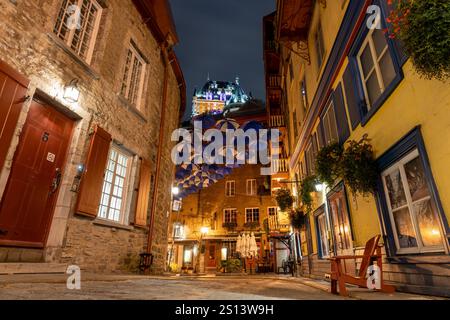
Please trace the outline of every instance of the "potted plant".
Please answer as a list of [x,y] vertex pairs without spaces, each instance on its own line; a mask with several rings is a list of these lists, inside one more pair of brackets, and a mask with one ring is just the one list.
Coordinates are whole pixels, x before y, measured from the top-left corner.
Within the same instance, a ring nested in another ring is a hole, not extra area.
[[[364,196],[375,193],[378,179],[378,171],[373,148],[367,136],[365,136],[359,141],[351,141],[347,142],[346,147],[342,147],[337,144],[333,144],[326,147],[321,150],[317,158],[317,179],[322,182],[326,183],[330,187],[334,187],[336,180],[344,180],[345,184],[349,187],[354,195],[361,194]],[[305,197],[307,204],[309,199]]]
[[293,228],[299,230],[303,229],[306,225],[306,221],[307,217],[303,211],[297,208],[290,213],[290,218],[291,224]]
[[237,223],[235,222],[226,222],[222,224],[223,228],[230,230],[234,230],[237,226]]
[[323,182],[332,187],[335,183],[337,179],[341,177],[341,163],[342,157],[344,150],[342,146],[338,143],[333,143],[321,149],[318,154],[316,160],[316,168],[317,176],[318,180]]
[[351,190],[353,194],[361,194],[364,196],[371,194],[375,194],[378,180],[378,170],[374,154],[373,148],[366,135],[360,142],[352,141],[348,142],[348,146],[345,151],[342,158],[342,176],[346,184]]
[[291,194],[290,190],[286,189],[281,189],[276,192],[275,200],[276,199],[278,206],[279,207],[281,211],[285,211],[291,208],[294,202],[294,198]]
[[428,79],[435,78],[444,81],[449,80],[450,70],[450,2],[446,0],[389,0],[388,3],[390,7],[391,11],[387,21],[389,28],[384,31],[389,32],[389,37],[399,39],[403,49],[408,56],[411,57],[413,65],[419,74]]
[[256,229],[260,227],[260,223],[258,222],[246,222],[244,225],[245,228],[250,229]]

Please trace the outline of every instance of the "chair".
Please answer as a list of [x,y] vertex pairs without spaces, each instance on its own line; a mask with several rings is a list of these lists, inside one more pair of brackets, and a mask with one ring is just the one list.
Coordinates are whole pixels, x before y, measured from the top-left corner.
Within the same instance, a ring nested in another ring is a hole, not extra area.
[[[380,270],[380,276],[381,292],[391,293],[395,292],[395,287],[385,284],[383,280],[382,261],[382,253],[381,248],[383,247],[379,243],[381,236],[377,234],[377,236],[369,240],[366,245],[363,255],[357,256],[337,256],[329,259],[331,262],[331,292],[334,294],[338,294],[338,286],[340,296],[349,296],[346,287],[346,283],[356,285],[362,288],[368,288],[367,283],[367,270],[370,265],[373,265],[374,261],[375,261]],[[357,259],[362,259],[360,269],[358,275],[355,276],[345,273],[343,266],[346,260],[355,260]]]

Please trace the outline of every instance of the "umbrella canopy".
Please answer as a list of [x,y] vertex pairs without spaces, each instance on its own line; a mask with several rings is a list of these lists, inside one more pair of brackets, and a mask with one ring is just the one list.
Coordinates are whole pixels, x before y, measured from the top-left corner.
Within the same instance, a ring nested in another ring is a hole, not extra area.
[[252,129],[256,130],[257,131],[263,129],[263,125],[260,122],[252,120],[244,124],[243,129],[245,131]]
[[239,128],[239,125],[235,120],[227,118],[217,122],[216,127],[219,130],[223,132],[226,132],[226,130],[235,130]]
[[193,118],[193,121],[197,121],[202,122],[202,126],[204,130],[210,129],[215,126],[216,122],[216,121],[213,116],[206,114],[204,114]]

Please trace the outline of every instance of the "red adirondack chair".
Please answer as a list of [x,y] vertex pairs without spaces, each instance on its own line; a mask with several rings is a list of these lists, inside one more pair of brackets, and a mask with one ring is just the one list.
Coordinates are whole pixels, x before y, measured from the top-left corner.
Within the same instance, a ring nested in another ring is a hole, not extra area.
[[[368,288],[367,283],[367,270],[370,265],[373,265],[374,261],[375,261],[380,270],[380,277],[381,289],[378,291],[389,293],[395,292],[395,287],[384,283],[383,279],[382,256],[381,246],[379,243],[381,236],[377,234],[377,236],[369,240],[366,245],[365,250],[363,255],[355,256],[338,256],[330,258],[331,264],[331,292],[334,294],[338,294],[338,286],[339,288],[339,294],[343,296],[348,296],[348,292],[346,287],[346,283],[356,285],[362,288]],[[355,260],[358,259],[362,259],[360,268],[357,276],[351,275],[346,273],[344,265],[346,260]]]

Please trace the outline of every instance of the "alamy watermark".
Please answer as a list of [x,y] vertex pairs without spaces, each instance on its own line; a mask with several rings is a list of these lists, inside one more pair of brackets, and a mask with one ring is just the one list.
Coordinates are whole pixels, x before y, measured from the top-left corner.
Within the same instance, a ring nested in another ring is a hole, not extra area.
[[66,286],[68,290],[81,290],[81,271],[80,267],[75,265],[72,265],[67,268],[66,272],[69,276],[66,282]]

